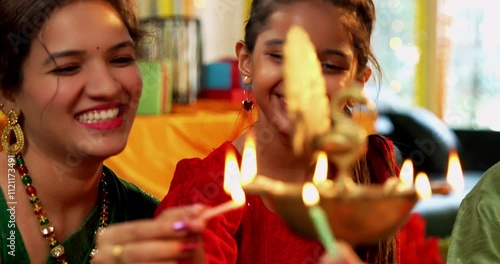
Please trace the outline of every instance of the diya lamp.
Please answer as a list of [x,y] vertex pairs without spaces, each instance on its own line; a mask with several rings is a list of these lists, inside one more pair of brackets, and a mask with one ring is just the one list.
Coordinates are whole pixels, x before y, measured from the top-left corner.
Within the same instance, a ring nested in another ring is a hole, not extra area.
[[[341,239],[353,245],[372,244],[395,233],[400,226],[405,222],[417,201],[433,194],[447,195],[453,188],[450,183],[463,182],[463,176],[459,168],[449,170],[457,178],[453,181],[448,177],[448,182],[430,182],[425,174],[419,174],[414,184],[413,179],[413,167],[409,160],[402,170],[404,180],[395,177],[383,184],[360,185],[353,182],[350,172],[351,166],[361,155],[365,154],[367,141],[367,129],[356,123],[344,113],[343,108],[347,100],[367,106],[368,111],[375,111],[373,105],[364,95],[360,86],[347,87],[339,91],[333,100],[329,101],[320,63],[317,58],[315,49],[306,32],[297,26],[292,26],[289,31],[283,49],[283,60],[285,91],[289,118],[293,125],[292,144],[295,155],[305,158],[318,158],[317,164],[333,163],[337,170],[337,176],[334,180],[326,179],[326,173],[321,177],[313,179],[313,183],[319,194],[319,205],[326,214],[330,228],[337,239]],[[271,202],[273,208],[284,220],[294,232],[308,238],[317,238],[321,236],[308,213],[308,208],[302,199],[303,183],[278,181],[263,175],[254,175],[252,180],[248,180],[241,186],[247,194],[265,195]],[[247,160],[243,160],[243,167]]]

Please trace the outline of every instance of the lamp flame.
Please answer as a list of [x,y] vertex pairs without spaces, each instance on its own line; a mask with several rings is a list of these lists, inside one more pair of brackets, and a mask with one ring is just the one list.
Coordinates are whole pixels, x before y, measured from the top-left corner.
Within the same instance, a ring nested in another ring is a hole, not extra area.
[[240,177],[239,168],[237,161],[236,154],[232,151],[227,151],[226,155],[224,171],[224,179],[223,186],[224,190],[227,194],[231,194],[231,186],[234,184],[239,184]]
[[447,175],[447,181],[452,187],[454,191],[459,192],[463,191],[464,189],[464,177],[463,173],[457,152],[456,151],[452,151],[449,156],[448,170]]
[[239,168],[236,157],[235,153],[232,151],[228,151],[226,154],[224,174],[224,178],[223,187],[225,192],[230,195],[232,199],[236,204],[241,205],[245,203],[245,195],[243,190],[240,184],[240,177]]
[[410,159],[406,159],[403,164],[401,169],[399,177],[401,181],[403,188],[409,188],[413,185],[414,173],[413,165],[411,160]]
[[245,142],[244,149],[242,157],[241,180],[241,185],[244,186],[250,183],[255,179],[257,172],[256,150],[255,143],[255,139],[253,133],[248,133]]
[[425,173],[421,172],[419,173],[418,173],[416,177],[415,182],[416,191],[420,199],[426,199],[431,197],[432,195],[432,191],[428,177]]
[[231,191],[231,197],[234,203],[238,205],[242,205],[245,203],[246,199],[245,194],[243,190],[239,184],[233,184],[232,187],[234,187]]
[[326,152],[322,151],[318,152],[318,156],[314,174],[313,178],[313,182],[316,184],[321,182],[326,181],[327,177],[328,167],[328,160]]
[[312,183],[308,182],[304,184],[302,192],[302,197],[305,205],[308,206],[308,207],[317,205],[319,202],[319,193],[315,186]]

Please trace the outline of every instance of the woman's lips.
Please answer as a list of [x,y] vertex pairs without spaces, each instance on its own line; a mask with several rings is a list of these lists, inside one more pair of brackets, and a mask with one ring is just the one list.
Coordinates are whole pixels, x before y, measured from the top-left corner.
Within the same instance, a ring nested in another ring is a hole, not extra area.
[[92,129],[105,130],[114,129],[119,127],[123,124],[125,108],[122,106],[120,107],[116,107],[104,109],[98,109],[100,110],[95,109],[83,112],[77,115],[76,118],[79,122],[81,124],[87,127]]

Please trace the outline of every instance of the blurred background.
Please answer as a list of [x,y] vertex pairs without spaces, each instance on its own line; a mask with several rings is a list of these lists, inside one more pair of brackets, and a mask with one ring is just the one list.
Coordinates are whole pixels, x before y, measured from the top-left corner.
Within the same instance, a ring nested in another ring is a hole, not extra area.
[[[433,1],[411,0],[374,0],[377,8],[377,21],[372,43],[377,57],[383,69],[383,78],[378,84],[372,83],[373,89],[387,97],[396,98],[405,106],[420,106],[430,110],[449,125],[457,128],[488,129],[500,130],[500,120],[494,116],[500,109],[500,67],[495,67],[500,54],[500,40],[494,29],[500,19],[495,13],[494,1],[480,0],[473,1],[461,0],[439,0]],[[223,60],[234,59],[234,43],[243,36],[243,26],[248,14],[250,0],[135,0],[142,20],[179,16],[200,20],[201,62],[205,65]],[[203,84],[199,84],[198,93],[203,89]]]

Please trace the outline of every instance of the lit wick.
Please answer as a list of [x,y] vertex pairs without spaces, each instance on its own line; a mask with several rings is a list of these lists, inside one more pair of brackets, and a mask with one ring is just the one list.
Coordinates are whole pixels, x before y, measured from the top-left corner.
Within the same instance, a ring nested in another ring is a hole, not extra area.
[[464,189],[464,178],[458,155],[457,155],[456,151],[452,151],[449,156],[449,160],[447,176],[447,180],[448,184],[450,184],[455,192],[462,192]]
[[413,165],[411,159],[406,159],[403,164],[400,171],[400,175],[399,178],[401,182],[401,185],[402,189],[409,189],[413,186],[414,172]]
[[431,197],[432,195],[432,191],[428,177],[424,172],[419,172],[416,177],[415,182],[416,191],[420,199],[427,199]]
[[319,151],[315,169],[315,172],[313,178],[313,183],[315,184],[319,184],[326,181],[327,179],[328,164],[328,160],[327,155],[325,151]]

